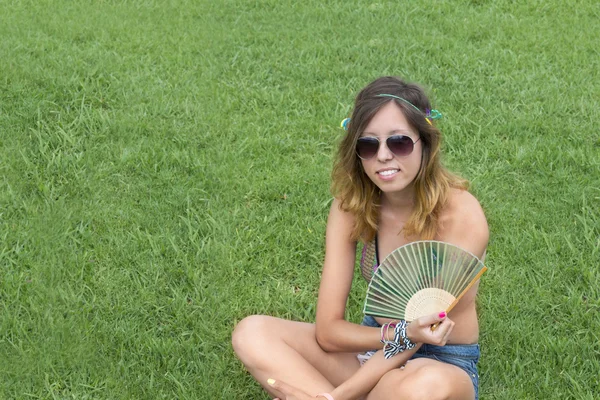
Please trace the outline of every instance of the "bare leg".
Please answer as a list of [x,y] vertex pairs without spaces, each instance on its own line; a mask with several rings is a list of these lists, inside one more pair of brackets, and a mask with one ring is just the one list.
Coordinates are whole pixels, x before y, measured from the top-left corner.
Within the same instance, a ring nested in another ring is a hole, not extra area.
[[349,378],[359,368],[359,364],[354,353],[328,353],[322,350],[316,340],[314,324],[290,321],[267,316],[256,315],[245,318],[237,325],[232,336],[232,342],[235,353],[255,379],[272,395],[280,395],[270,391],[266,382],[268,378],[279,379],[310,394],[329,391]]
[[473,400],[475,396],[474,387],[467,373],[456,366],[429,359],[420,358],[410,361],[404,369],[395,369],[384,375],[368,396],[366,400],[388,400],[392,399],[415,400],[419,399],[436,400]]

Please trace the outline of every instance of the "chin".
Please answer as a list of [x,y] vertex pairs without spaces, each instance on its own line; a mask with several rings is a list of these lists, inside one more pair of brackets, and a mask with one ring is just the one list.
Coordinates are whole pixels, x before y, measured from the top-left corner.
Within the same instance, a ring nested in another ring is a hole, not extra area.
[[380,185],[379,188],[383,193],[398,193],[406,191],[407,187],[406,185]]
[[378,186],[382,193],[391,194],[397,194],[410,192],[414,191],[414,185],[412,184],[400,183],[394,183],[378,185]]

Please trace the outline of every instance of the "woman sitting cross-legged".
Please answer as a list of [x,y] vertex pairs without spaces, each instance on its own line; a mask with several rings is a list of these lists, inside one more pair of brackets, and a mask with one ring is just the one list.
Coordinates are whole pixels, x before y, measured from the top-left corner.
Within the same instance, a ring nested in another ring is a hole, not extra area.
[[333,201],[327,222],[325,258],[319,291],[315,325],[260,315],[246,317],[235,328],[232,339],[234,351],[251,374],[273,397],[290,400],[320,398],[340,400],[353,399],[383,400],[400,399],[457,399],[472,400],[478,398],[477,362],[479,358],[478,323],[475,300],[479,283],[474,284],[447,316],[443,310],[407,323],[402,333],[402,351],[390,358],[384,358],[382,339],[387,334],[380,328],[391,320],[367,315],[360,325],[345,321],[344,315],[352,280],[358,241],[364,243],[361,272],[368,281],[381,260],[398,247],[420,240],[438,240],[458,246],[483,259],[489,235],[486,219],[478,201],[467,190],[467,182],[446,170],[440,162],[441,133],[433,123],[441,115],[434,110],[421,87],[393,77],[382,77],[367,85],[357,96],[351,118],[343,123],[348,132],[340,143],[332,175]]

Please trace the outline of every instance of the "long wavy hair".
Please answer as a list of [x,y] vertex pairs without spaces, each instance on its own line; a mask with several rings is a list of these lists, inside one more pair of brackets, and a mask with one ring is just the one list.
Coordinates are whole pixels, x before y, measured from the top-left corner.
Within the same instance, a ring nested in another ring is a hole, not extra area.
[[[402,231],[406,237],[414,236],[422,240],[434,239],[439,227],[439,218],[441,211],[448,201],[450,189],[455,188],[467,190],[468,182],[447,170],[442,164],[440,158],[441,132],[425,119],[426,111],[431,109],[431,104],[424,91],[419,85],[407,82],[395,77],[380,77],[362,89],[356,98],[347,133],[340,142],[332,171],[332,193],[340,202],[340,208],[354,215],[355,221],[352,235],[354,240],[371,241],[377,232],[380,212],[380,201],[381,193],[379,189],[364,172],[361,161],[356,154],[356,144],[358,139],[376,113],[390,101],[394,101],[401,110],[409,123],[419,134],[422,144],[422,159],[420,169],[414,181],[415,193],[415,206]],[[391,94],[402,98],[413,104],[419,111],[402,101],[388,97],[376,97],[380,94]]]

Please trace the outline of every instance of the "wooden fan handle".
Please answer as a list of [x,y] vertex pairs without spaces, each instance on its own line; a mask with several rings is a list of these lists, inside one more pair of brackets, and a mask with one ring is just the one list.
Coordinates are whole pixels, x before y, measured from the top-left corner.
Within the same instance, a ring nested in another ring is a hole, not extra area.
[[[481,276],[487,269],[488,268],[484,266],[475,277],[469,284],[450,305],[446,310],[446,314],[447,314],[455,307],[458,302],[469,289],[479,280]],[[436,330],[439,324],[440,323],[437,323],[431,326],[431,330],[432,332]]]

